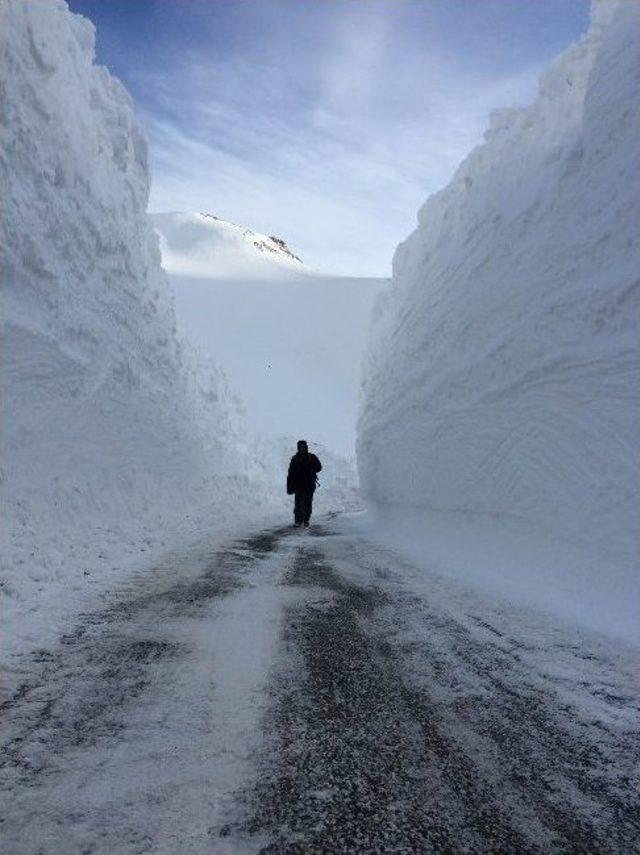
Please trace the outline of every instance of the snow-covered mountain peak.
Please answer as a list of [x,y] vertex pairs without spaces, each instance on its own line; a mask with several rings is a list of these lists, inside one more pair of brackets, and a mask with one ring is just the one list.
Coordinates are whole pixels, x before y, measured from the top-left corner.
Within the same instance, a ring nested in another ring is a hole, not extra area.
[[258,252],[267,253],[273,253],[277,256],[283,257],[288,260],[297,262],[303,264],[302,259],[291,251],[283,239],[273,235],[265,235],[240,226],[225,220],[213,214],[203,212],[199,215],[205,218],[214,220],[219,227],[240,232],[245,240],[250,243],[256,248]]
[[202,278],[279,278],[290,273],[298,274],[311,272],[297,255],[291,251],[284,240],[276,236],[263,234],[227,221],[209,213],[171,213],[150,215],[160,239],[164,267],[169,273]]

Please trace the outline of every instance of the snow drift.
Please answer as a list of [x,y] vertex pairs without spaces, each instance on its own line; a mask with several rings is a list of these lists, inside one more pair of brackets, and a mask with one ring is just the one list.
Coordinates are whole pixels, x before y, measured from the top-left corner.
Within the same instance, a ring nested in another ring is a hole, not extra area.
[[239,515],[250,493],[259,494],[263,469],[244,434],[238,408],[222,376],[213,366],[204,370],[178,341],[171,294],[160,264],[158,240],[146,215],[149,181],[146,144],[123,86],[104,69],[93,65],[94,28],[85,18],[71,14],[61,0],[38,4],[9,0],[1,6],[2,149],[1,154],[4,316],[2,378],[5,417],[2,424],[3,550],[3,590],[7,607],[6,651],[38,641],[87,590],[112,585],[117,574],[165,548],[164,537],[184,527],[187,514],[193,525],[207,521],[207,531],[224,519],[224,507]]
[[158,213],[150,215],[160,237],[163,265],[169,274],[209,278],[215,277],[260,279],[279,278],[309,272],[299,257],[292,252],[281,238],[265,235],[226,221],[212,214],[200,213]]
[[177,319],[181,334],[203,354],[213,355],[242,397],[251,429],[275,440],[279,448],[283,437],[289,437],[287,448],[295,449],[295,440],[304,436],[341,456],[353,457],[361,365],[371,307],[382,280],[324,276],[310,273],[300,262],[290,263],[272,251],[263,252],[241,236],[256,234],[248,229],[233,225],[234,240],[240,236],[241,244],[232,248],[236,266],[229,265],[229,245],[220,240],[220,229],[228,231],[227,225],[195,214],[156,214],[151,216],[159,235],[163,260],[175,295]]
[[[437,550],[436,566],[629,638],[637,633],[638,586],[635,566],[637,545],[638,377],[639,174],[637,161],[638,119],[638,3],[602,1],[593,4],[591,26],[585,36],[556,60],[541,79],[538,98],[531,107],[494,114],[483,144],[470,154],[446,188],[429,199],[420,212],[418,228],[395,252],[392,283],[377,305],[365,375],[358,444],[360,476],[365,493],[388,517],[404,518],[401,541],[423,536],[427,557]],[[515,527],[495,549],[502,520]],[[442,513],[462,513],[456,525],[442,524]],[[526,542],[539,544],[527,557]],[[440,516],[424,514],[425,509],[440,509]],[[482,564],[492,537],[491,556]]]

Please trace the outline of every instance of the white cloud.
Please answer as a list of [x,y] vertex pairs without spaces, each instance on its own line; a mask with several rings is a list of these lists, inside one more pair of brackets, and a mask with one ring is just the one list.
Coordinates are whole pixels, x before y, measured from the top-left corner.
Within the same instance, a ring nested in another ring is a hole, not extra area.
[[491,108],[527,102],[534,94],[537,69],[527,69],[511,77],[473,76],[429,44],[410,50],[397,31],[398,22],[389,15],[389,5],[348,4],[313,43],[295,42],[269,43],[262,54],[248,58],[241,54],[223,59],[192,52],[179,68],[147,80],[144,85],[154,93],[154,106],[142,115],[150,134],[154,173],[150,206],[152,210],[205,210],[268,233],[279,234],[315,268],[344,274],[388,275],[394,247],[413,229],[416,212],[428,194],[440,188],[481,135]]

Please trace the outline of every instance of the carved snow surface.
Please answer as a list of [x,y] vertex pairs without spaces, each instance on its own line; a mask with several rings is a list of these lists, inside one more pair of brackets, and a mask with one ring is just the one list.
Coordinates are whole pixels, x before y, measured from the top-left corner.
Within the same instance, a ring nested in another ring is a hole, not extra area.
[[[493,586],[625,636],[638,634],[637,516],[639,443],[638,312],[640,171],[637,164],[638,119],[639,4],[602,0],[593,4],[591,29],[542,75],[537,101],[525,109],[501,111],[494,116],[484,142],[462,163],[450,184],[425,202],[416,231],[397,248],[392,283],[378,303],[366,364],[359,432],[359,466],[364,491],[379,505],[467,514],[453,530],[458,551],[463,536],[468,538],[468,551],[453,562],[442,542],[442,566]],[[486,546],[505,519],[532,526],[556,543],[533,562],[509,540],[495,560],[488,560]],[[470,537],[469,514],[485,516],[487,537]],[[428,548],[442,541],[444,527],[434,522]],[[564,546],[580,548],[579,558],[567,559]]]

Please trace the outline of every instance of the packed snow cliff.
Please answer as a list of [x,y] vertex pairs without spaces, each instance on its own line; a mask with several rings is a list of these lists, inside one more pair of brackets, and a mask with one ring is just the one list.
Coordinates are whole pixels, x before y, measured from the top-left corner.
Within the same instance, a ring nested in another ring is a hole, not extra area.
[[152,213],[151,218],[160,238],[163,265],[170,274],[201,278],[245,278],[258,279],[285,278],[310,272],[298,256],[291,251],[282,238],[262,234],[226,221],[214,215],[205,213],[174,213]]
[[640,129],[638,115],[639,3],[602,0],[593,4],[591,27],[584,37],[558,58],[541,78],[538,100],[529,107],[494,114],[484,143],[463,162],[450,184],[423,205],[416,231],[396,250],[392,283],[376,307],[365,376],[358,445],[363,490],[387,520],[395,519],[399,542],[418,543],[429,565],[626,638],[638,637],[638,564],[638,306],[640,190],[637,150]]
[[74,610],[88,589],[112,588],[118,576],[161,553],[187,526],[210,533],[232,513],[234,521],[266,495],[263,465],[247,436],[237,406],[217,368],[201,366],[178,341],[171,294],[161,265],[158,241],[146,214],[149,180],[146,145],[125,90],[104,68],[94,66],[94,28],[85,18],[71,14],[62,0],[37,3],[3,0],[0,11],[2,237],[4,318],[2,364],[3,421],[2,425],[3,587],[6,608],[4,647],[8,653],[58,631],[60,615]]

